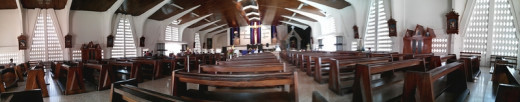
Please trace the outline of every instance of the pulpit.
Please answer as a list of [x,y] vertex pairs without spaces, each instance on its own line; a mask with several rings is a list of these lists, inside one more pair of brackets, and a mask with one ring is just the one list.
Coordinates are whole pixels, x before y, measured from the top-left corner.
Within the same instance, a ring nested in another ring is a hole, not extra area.
[[419,25],[417,25],[415,29],[415,31],[409,30],[408,29],[403,39],[403,45],[404,43],[403,49],[403,53],[408,54],[425,54],[432,53],[432,39],[436,37],[435,33],[434,33],[433,29],[429,28],[428,28],[425,30],[423,26]]

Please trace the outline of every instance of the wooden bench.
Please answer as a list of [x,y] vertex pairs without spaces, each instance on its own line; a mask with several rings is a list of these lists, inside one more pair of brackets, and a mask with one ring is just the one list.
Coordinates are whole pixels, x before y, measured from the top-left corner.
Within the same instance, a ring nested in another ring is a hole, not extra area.
[[[352,81],[354,73],[352,71],[356,70],[355,69],[354,65],[359,64],[368,64],[381,63],[388,62],[392,59],[385,57],[375,57],[371,58],[353,59],[346,59],[340,60],[332,59],[331,61],[331,65],[328,77],[321,77],[327,79],[328,79],[328,83],[329,89],[336,93],[337,94],[342,95],[344,94],[352,91]],[[350,71],[351,72],[346,72],[346,71]]]
[[27,80],[25,90],[33,90],[38,89],[36,90],[41,90],[41,94],[40,95],[44,97],[48,97],[48,91],[47,87],[46,82],[44,79],[45,75],[45,73],[43,69],[43,66],[36,66],[28,70]]
[[467,73],[466,71],[467,78],[466,76],[468,82],[473,82],[477,80],[481,73],[480,66],[481,53],[465,52],[460,52],[460,56],[459,60],[463,60],[465,64],[466,69]]
[[[315,81],[321,84],[324,83],[328,82],[328,76],[330,72],[330,67],[332,60],[332,59],[341,60],[345,60],[350,59],[354,60],[356,59],[367,58],[363,56],[339,56],[335,57],[327,56],[314,57],[311,56],[312,59],[313,57],[314,66],[315,67],[309,66],[314,69],[307,71],[307,75],[313,76]],[[311,64],[313,63],[309,63],[309,65]]]
[[[237,102],[262,102],[266,100],[277,102],[298,102],[297,79],[298,81],[297,72],[276,73],[260,74],[254,74],[238,75],[208,74],[192,73],[177,71],[172,75],[172,91],[174,96],[182,97],[186,97],[199,100],[214,101]],[[290,85],[290,89],[289,92],[281,91],[283,92],[236,92],[238,93],[230,92],[211,91],[199,90],[192,90],[194,89],[187,90],[187,83],[191,83],[195,84],[211,86],[222,87],[250,88],[269,87],[285,85]]]
[[[515,97],[520,95],[520,71],[507,64],[502,64],[496,63],[498,64],[495,64],[494,72],[492,75],[491,82],[489,82],[487,86],[484,100],[486,101],[507,102],[516,102],[520,101],[520,97]],[[501,60],[496,60],[499,61]]]
[[6,90],[4,89],[9,88],[16,87],[18,86],[17,81],[18,83],[17,74],[14,68],[3,68],[5,69],[0,69],[0,93],[2,92],[6,92]]
[[138,80],[142,77],[136,77],[141,73],[139,73],[135,70],[136,68],[136,64],[135,62],[119,61],[109,61],[108,64],[110,66],[113,71],[113,75],[118,77],[114,77],[114,81],[121,80],[127,80],[118,76],[118,74],[122,74],[126,76],[128,76],[130,77],[126,79],[135,78]]
[[42,91],[40,90],[25,90],[27,91],[11,92],[2,92],[0,95],[0,101],[3,102],[43,102]]
[[156,92],[150,90],[139,88],[137,86],[137,80],[135,79],[128,79],[130,80],[125,80],[116,82],[112,84],[110,94],[110,100],[113,102],[183,102],[186,100],[181,99],[181,98]]
[[[97,85],[97,89],[98,91],[100,90],[109,89],[111,84],[114,79],[114,75],[111,72],[113,71],[109,65],[107,64],[100,64],[84,63],[83,66],[84,78],[88,81],[90,81],[96,84]],[[94,70],[95,71],[99,72],[99,75],[94,74]]]
[[379,102],[391,100],[398,100],[400,95],[402,94],[403,89],[403,85],[404,75],[397,73],[393,72],[392,74],[381,75],[380,79],[373,80],[371,75],[387,72],[392,72],[393,70],[407,68],[419,68],[424,66],[419,66],[425,61],[418,59],[409,59],[409,60],[372,64],[364,65],[360,64],[356,65],[355,75],[353,87],[353,97],[352,102],[370,102],[374,101]]
[[[62,64],[56,68],[56,75],[55,75],[57,79],[56,81],[58,85],[61,89],[62,91],[65,95],[76,94],[85,92],[85,85],[84,85],[82,69],[83,63],[79,62],[81,63],[72,63],[73,65]],[[59,63],[61,62],[57,62],[55,63]],[[55,65],[60,65],[58,64],[57,64]]]
[[282,64],[276,64],[258,65],[251,65],[245,64],[247,65],[238,65],[230,66],[232,65],[222,66],[215,65],[207,66],[201,66],[202,72],[209,73],[250,73],[254,73],[273,72],[286,72],[285,63]]
[[[491,55],[490,62],[491,69],[490,70],[490,74],[493,74],[494,68],[495,63],[497,63],[508,65],[512,67],[516,67],[517,65],[517,61],[518,61],[516,56],[505,56]],[[498,61],[500,60],[500,62],[496,62]]]
[[454,102],[460,102],[464,101],[469,94],[469,90],[467,86],[464,73],[465,73],[463,63],[459,62],[455,62],[439,67],[433,69],[426,72],[410,71],[405,73],[406,75],[402,99],[403,102],[414,102],[418,100],[420,102],[433,102],[437,101]]
[[[151,77],[152,80],[156,80],[155,79],[160,77],[160,71],[161,73],[160,66],[160,60],[152,59],[138,59],[133,61],[136,62],[136,68],[133,70],[137,73],[140,73],[135,77],[142,77],[137,79],[140,79],[137,81],[142,82],[142,80],[145,75]],[[147,72],[149,73],[144,73]]]

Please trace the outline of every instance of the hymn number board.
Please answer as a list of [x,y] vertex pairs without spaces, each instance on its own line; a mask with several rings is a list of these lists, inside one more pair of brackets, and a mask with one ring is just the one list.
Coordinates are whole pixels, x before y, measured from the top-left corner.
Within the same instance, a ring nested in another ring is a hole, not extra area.
[[432,52],[432,39],[436,37],[435,33],[434,33],[433,29],[429,28],[428,28],[425,30],[423,26],[419,25],[417,25],[415,31],[409,30],[408,29],[403,39],[404,46],[403,49],[403,53],[416,54],[427,54]]

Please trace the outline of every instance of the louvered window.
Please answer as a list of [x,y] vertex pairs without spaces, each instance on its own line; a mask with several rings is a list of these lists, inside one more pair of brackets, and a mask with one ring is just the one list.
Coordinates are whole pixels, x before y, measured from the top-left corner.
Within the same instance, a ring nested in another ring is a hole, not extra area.
[[507,0],[492,0],[493,2],[489,0],[477,0],[474,7],[473,11],[471,11],[470,21],[465,35],[463,46],[463,52],[476,52],[481,53],[484,57],[481,63],[487,66],[488,59],[490,55],[511,56],[517,56],[518,45],[518,41],[516,28],[514,24],[514,17],[511,11],[512,8],[510,2]]
[[81,60],[81,50],[73,50],[72,53],[72,59],[75,60]]
[[392,49],[392,42],[389,36],[387,21],[386,15],[383,2],[382,0],[373,0],[375,1],[371,4],[367,22],[366,33],[364,39],[364,45],[365,49],[371,48],[372,51],[391,51]]
[[31,61],[52,61],[63,60],[63,54],[62,50],[57,34],[55,30],[54,24],[49,14],[45,15],[41,14],[39,14],[35,25],[34,35],[32,38],[32,43],[29,57]]
[[439,55],[445,55],[447,54],[448,44],[448,39],[446,38],[434,38],[432,41],[432,52]]
[[129,57],[136,57],[137,52],[134,40],[134,37],[132,33],[132,28],[130,23],[128,19],[122,18],[120,18],[118,25],[114,43],[114,46],[112,50],[112,58]]
[[0,64],[4,65],[10,63],[10,59],[13,59],[13,63],[19,64],[23,63],[22,57],[23,59],[23,53],[19,53],[18,51],[14,51],[12,52],[1,52],[0,55]]
[[199,33],[195,33],[195,39],[194,37],[195,45],[194,51],[199,52],[201,51],[201,47],[200,42]]
[[179,31],[178,31],[179,29],[171,24],[172,25],[168,25],[166,28],[165,33],[165,40],[168,41],[179,41]]
[[351,50],[353,51],[357,51],[358,46],[358,42],[357,41],[353,41],[352,43],[352,47]]

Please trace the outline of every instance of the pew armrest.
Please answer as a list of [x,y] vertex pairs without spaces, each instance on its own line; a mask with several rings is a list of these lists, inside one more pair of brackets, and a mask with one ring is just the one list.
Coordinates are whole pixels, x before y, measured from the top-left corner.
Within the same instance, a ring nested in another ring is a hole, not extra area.
[[112,83],[115,85],[113,86],[126,85],[130,85],[138,87],[136,86],[138,86],[137,82],[138,81],[134,78],[131,79],[119,81]]

